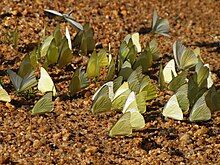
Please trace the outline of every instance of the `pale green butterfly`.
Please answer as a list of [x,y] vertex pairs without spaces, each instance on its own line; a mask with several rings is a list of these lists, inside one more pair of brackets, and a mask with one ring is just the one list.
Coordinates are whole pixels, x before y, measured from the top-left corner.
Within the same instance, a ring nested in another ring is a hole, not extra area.
[[212,112],[219,111],[220,109],[220,90],[216,90],[215,86],[213,85],[209,90],[205,98],[206,99],[206,103],[208,107],[209,107]]
[[154,33],[160,34],[166,36],[170,36],[168,35],[169,29],[169,23],[167,19],[163,19],[159,18],[157,13],[156,10],[154,10],[153,15],[152,26],[152,30],[150,30]]
[[117,90],[115,93],[114,97],[112,101],[112,108],[114,109],[121,110],[123,107],[127,98],[131,91],[129,88],[128,82],[124,82]]
[[173,59],[169,61],[166,65],[163,70],[163,75],[165,83],[170,83],[174,76],[175,78],[177,75],[175,67],[175,61]]
[[130,111],[131,112],[135,111],[139,111],[138,108],[137,104],[136,97],[135,93],[133,91],[131,92],[130,93],[127,98],[122,111],[124,113]]
[[129,111],[125,113],[122,116],[111,129],[109,133],[109,136],[114,137],[114,136],[118,136],[122,135],[122,136],[126,135],[131,135],[133,129],[137,130],[143,128],[145,126],[145,122],[143,116],[137,111],[131,112]]
[[81,54],[86,55],[87,55],[89,51],[90,52],[94,51],[95,46],[95,42],[93,38],[93,30],[87,22],[83,27],[84,30],[83,31],[79,31],[75,37],[74,36],[74,41],[73,45],[76,47],[79,47],[81,51]]
[[[199,81],[204,81],[202,80],[206,81],[207,85],[207,88],[209,88],[213,85],[212,74],[210,70],[209,64],[204,64],[200,61],[199,61],[195,68],[195,70],[197,74],[197,80],[198,82],[200,78],[201,80]],[[207,80],[204,80],[205,79]]]
[[113,79],[115,75],[116,66],[115,65],[114,59],[113,59],[111,54],[109,54],[109,58],[108,62],[109,60],[108,67],[108,74],[107,72],[106,80],[109,81]]
[[181,70],[186,70],[194,66],[198,63],[198,59],[195,53],[190,49],[187,49],[179,40],[177,41],[173,44],[173,48],[174,58],[178,68]]
[[191,122],[204,121],[211,119],[211,112],[209,108],[206,103],[205,97],[207,93],[206,91],[196,102],[194,105],[190,114],[189,119]]
[[71,80],[70,83],[69,87],[70,95],[73,95],[77,93],[75,92],[77,92],[83,88],[87,87],[89,84],[87,76],[85,72],[80,69],[82,68],[78,68],[73,75]]
[[90,58],[88,63],[86,72],[89,78],[94,77],[95,77],[99,76],[100,72],[100,68],[104,67],[108,65],[108,62],[107,53],[105,49],[101,49],[103,50],[100,50],[97,54],[95,50],[93,52]]
[[131,63],[129,61],[125,61],[122,65],[119,72],[119,76],[122,76],[124,80],[127,80],[130,75],[133,71]]
[[11,101],[11,99],[9,95],[5,89],[3,89],[3,88],[0,83],[0,101],[9,102]]
[[96,114],[104,112],[111,110],[112,103],[111,102],[114,96],[113,87],[113,81],[111,81],[106,83],[101,87],[99,88],[93,96],[92,98],[93,102],[91,109],[92,113],[95,114]]
[[57,95],[56,94],[56,89],[54,84],[51,78],[47,72],[42,66],[40,69],[40,75],[41,73],[40,78],[38,84],[38,90],[39,90],[43,93],[51,91],[53,92],[53,96]]
[[132,33],[134,34],[129,34],[123,39],[128,43],[130,39],[131,39],[136,48],[136,49],[138,53],[141,52],[141,48],[139,36],[139,33]]
[[31,114],[33,115],[47,113],[52,111],[53,109],[52,94],[52,92],[49,92],[47,93],[38,101],[37,102],[34,106],[32,110],[31,109]]
[[55,36],[51,35],[45,39],[41,47],[41,52],[40,50],[41,57],[42,57],[46,56],[49,48],[53,39],[55,38],[53,37]]
[[142,73],[142,67],[140,66],[134,70],[130,75],[127,81],[129,83],[129,87],[131,90],[136,92],[137,93],[139,92],[140,88],[141,82],[144,76]]
[[45,12],[55,15],[61,17],[71,24],[73,27],[80,31],[84,30],[83,29],[83,26],[79,23],[75,21],[72,17],[70,17],[71,12],[67,14],[62,14],[59,12],[54,10],[44,9]]
[[164,116],[168,118],[170,118],[178,120],[183,120],[183,113],[181,109],[178,101],[177,96],[175,93],[168,101],[165,106],[162,113],[163,115]]
[[141,81],[140,86],[139,93],[144,92],[145,101],[146,100],[150,100],[156,98],[157,94],[157,87],[153,84],[148,76],[144,76],[142,80]]
[[35,78],[34,71],[32,71],[24,76],[24,77],[19,76],[19,75],[12,71],[13,70],[8,69],[7,72],[9,75],[11,81],[15,88],[17,92],[23,92],[30,89],[30,88],[34,87],[37,83],[36,76]]
[[122,115],[122,116],[111,129],[109,133],[110,138],[111,137],[118,136],[123,135],[121,136],[128,135],[132,134],[132,127],[130,121],[131,116],[131,112],[128,112]]

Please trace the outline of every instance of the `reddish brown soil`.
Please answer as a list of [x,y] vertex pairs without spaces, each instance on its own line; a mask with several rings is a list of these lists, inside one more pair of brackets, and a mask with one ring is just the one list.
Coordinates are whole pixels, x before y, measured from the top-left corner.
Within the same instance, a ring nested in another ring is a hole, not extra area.
[[[109,1],[94,1],[90,0],[78,1],[71,0],[63,1],[46,1],[41,0],[27,1],[0,0],[0,74],[6,89],[12,97],[11,104],[0,103],[0,164],[117,164],[220,164],[220,113],[213,113],[211,121],[194,124],[186,121],[181,122],[172,120],[165,121],[161,114],[161,110],[167,99],[166,94],[161,92],[160,96],[149,104],[145,115],[146,125],[144,129],[133,133],[133,137],[125,137],[109,138],[108,131],[120,115],[113,112],[96,116],[89,111],[91,103],[91,95],[95,90],[95,84],[91,85],[89,89],[84,91],[73,98],[66,97],[67,91],[73,70],[64,67],[60,70],[51,69],[50,73],[55,81],[60,96],[55,100],[55,108],[53,112],[45,115],[37,116],[31,116],[30,110],[35,100],[40,99],[31,95],[30,99],[16,95],[5,71],[9,68],[17,69],[23,56],[30,52],[36,44],[41,42],[44,27],[46,27],[46,35],[50,34],[59,21],[54,19],[50,19],[44,15],[43,9],[52,9],[66,13],[73,10],[73,16],[81,23],[89,22],[95,30],[95,40],[106,47],[110,42],[115,54],[118,52],[118,46],[127,33],[138,32],[144,33],[150,27],[153,8],[157,9],[159,15],[170,20],[171,38],[157,37],[163,55],[172,53],[172,43],[178,38],[190,47],[200,46],[203,59],[209,64],[216,77],[215,81],[219,84],[220,68],[219,48],[220,36],[220,1],[208,0],[201,1],[197,0],[185,1],[160,1],[150,0],[146,1],[124,0],[119,2],[115,0]],[[14,50],[11,44],[6,42],[4,38],[6,31],[14,30],[17,26],[20,35],[18,49]],[[144,45],[152,38],[147,34],[141,34],[141,40]],[[77,65],[86,65],[79,59],[75,58],[73,62]],[[74,37],[75,32],[72,28],[71,32]],[[66,24],[62,23],[63,30]]]

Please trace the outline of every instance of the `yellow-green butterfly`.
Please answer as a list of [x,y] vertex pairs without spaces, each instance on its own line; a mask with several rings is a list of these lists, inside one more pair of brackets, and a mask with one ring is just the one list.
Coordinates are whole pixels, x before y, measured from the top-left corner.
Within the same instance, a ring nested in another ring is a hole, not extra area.
[[114,97],[112,101],[112,108],[117,110],[121,110],[123,107],[125,103],[127,98],[131,91],[129,88],[128,82],[124,82],[117,90],[115,93]]
[[174,59],[173,59],[169,61],[166,65],[163,70],[163,75],[165,83],[170,83],[174,76],[175,78],[177,75],[175,68],[175,63]]
[[135,111],[139,111],[138,108],[136,98],[136,96],[134,92],[130,92],[130,94],[128,96],[123,108],[122,112],[124,113],[130,111],[131,112]]
[[143,117],[138,111],[132,112],[129,111],[129,112],[124,113],[122,116],[111,129],[109,133],[109,136],[114,137],[114,136],[118,136],[122,135],[123,136],[131,135],[133,129],[137,130],[143,128],[145,125],[145,121]]
[[145,50],[138,56],[138,57],[133,66],[134,69],[135,67],[135,69],[140,66],[142,67],[143,71],[143,72],[147,72],[150,67],[152,66],[153,59],[153,55],[151,51]]
[[142,80],[141,81],[140,85],[139,94],[143,95],[140,93],[145,92],[143,93],[144,97],[145,100],[149,100],[153,99],[157,97],[157,87],[153,84],[148,76],[144,76]]
[[174,119],[179,120],[183,120],[183,113],[181,109],[178,101],[177,96],[175,93],[168,101],[165,106],[162,113],[165,117]]
[[15,88],[17,92],[23,92],[30,89],[30,88],[34,87],[37,83],[36,76],[35,78],[34,71],[32,71],[24,76],[25,77],[22,77],[11,70],[9,69],[8,68],[7,72],[9,75],[11,81]]
[[154,10],[153,15],[152,24],[152,28],[151,32],[163,35],[166,36],[170,36],[168,35],[169,29],[169,23],[167,19],[163,19],[159,18],[157,13],[156,10]]
[[93,96],[92,98],[93,102],[91,109],[92,113],[95,114],[101,113],[104,112],[111,110],[112,103],[110,102],[112,101],[114,96],[113,86],[113,84],[114,86],[113,81],[111,81],[106,83],[101,87],[99,88]]
[[89,53],[87,52],[93,52],[95,47],[95,42],[93,38],[93,30],[87,22],[83,27],[84,29],[83,31],[79,31],[76,36],[75,36],[73,45],[76,47],[79,47],[81,51],[81,54],[86,55]]
[[129,83],[129,87],[131,90],[136,92],[137,93],[138,93],[140,89],[140,85],[142,80],[144,76],[142,73],[142,69],[143,68],[139,67],[135,69],[130,75],[127,81]]
[[5,89],[3,89],[3,88],[0,83],[0,101],[9,102],[11,101],[11,99],[9,95]]
[[181,72],[175,77],[173,77],[173,78],[168,85],[168,88],[173,91],[176,92],[177,90],[178,89],[183,85],[188,82],[187,75],[187,71],[183,71]]
[[199,61],[196,66],[195,69],[195,70],[197,74],[197,80],[199,87],[202,86],[202,83],[207,84],[207,88],[209,88],[213,85],[212,74],[210,70],[209,64],[204,64],[200,61]]
[[181,70],[186,70],[194,66],[198,63],[198,59],[196,54],[193,51],[193,50],[187,48],[178,40],[173,44],[173,48],[174,58],[178,68]]
[[51,43],[54,38],[54,37],[55,36],[51,35],[45,39],[41,47],[40,53],[42,58],[43,57],[46,56],[47,53]]
[[133,92],[131,92],[128,97],[125,104],[122,112],[124,113],[120,119],[117,122],[111,129],[109,135],[110,136],[112,137],[122,135],[129,135],[131,134],[133,129],[137,130],[142,128],[145,126],[145,122],[144,118],[140,113],[138,109],[137,104],[135,98],[135,93]]
[[116,66],[115,65],[114,59],[113,59],[111,54],[109,54],[109,59],[108,72],[106,78],[107,81],[109,81],[113,79],[115,75]]
[[38,84],[38,90],[39,90],[43,93],[51,91],[53,92],[53,96],[57,95],[56,94],[56,89],[54,84],[51,78],[47,72],[42,66],[40,69],[40,75],[41,73],[40,78]]
[[120,69],[119,76],[122,76],[124,80],[127,80],[130,75],[133,71],[132,67],[130,62],[126,61],[122,64],[122,65]]
[[111,129],[109,133],[110,138],[111,137],[118,136],[123,135],[121,136],[128,135],[132,134],[132,128],[130,120],[131,116],[131,112],[128,112],[122,115],[122,116],[117,122]]
[[220,90],[216,90],[215,86],[213,85],[209,90],[205,98],[206,99],[206,103],[208,107],[209,107],[212,112],[219,111],[220,111]]
[[18,71],[18,75],[22,77],[23,77],[28,74],[32,71],[34,70],[34,68],[31,62],[30,56],[28,55],[26,55],[22,60],[21,64]]
[[33,115],[47,113],[47,112],[51,112],[53,109],[52,94],[52,92],[49,92],[47,93],[38,101],[37,102],[34,106],[32,110],[31,109],[31,114]]
[[57,26],[54,31],[53,35],[50,36],[46,38],[46,39],[43,43],[41,49],[41,57],[46,56],[46,58],[45,65],[47,66],[53,64],[58,64],[59,67],[62,67],[67,64],[71,62],[72,58],[72,52],[71,50],[72,48],[70,35],[68,29],[66,29],[66,34],[63,38],[59,28],[61,27]]
[[100,72],[100,68],[104,67],[108,65],[108,62],[107,53],[105,49],[101,49],[103,50],[100,50],[97,54],[95,50],[93,52],[90,58],[88,63],[87,70],[86,72],[89,78],[94,77],[95,77],[99,76]]
[[160,55],[160,52],[158,48],[158,44],[156,40],[157,39],[154,39],[150,41],[149,44],[148,48],[147,49],[147,53],[148,51],[150,55],[151,53],[153,60],[155,60],[159,59]]
[[141,52],[141,47],[139,37],[139,33],[132,33],[134,34],[129,34],[123,39],[128,43],[130,39],[131,39],[136,48],[136,49],[138,53]]
[[190,114],[189,119],[191,122],[204,121],[211,119],[211,112],[209,108],[206,103],[205,97],[207,93],[206,91],[196,102],[194,105]]
[[85,72],[80,69],[82,68],[78,68],[73,75],[71,80],[70,83],[69,87],[70,95],[74,95],[75,94],[80,90],[83,88],[87,87],[89,84],[87,76]]

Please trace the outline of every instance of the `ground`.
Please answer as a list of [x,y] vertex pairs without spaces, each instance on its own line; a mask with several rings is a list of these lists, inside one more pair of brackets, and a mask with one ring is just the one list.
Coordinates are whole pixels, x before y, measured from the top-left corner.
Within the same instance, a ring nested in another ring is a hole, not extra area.
[[[148,103],[147,112],[144,116],[146,123],[145,128],[140,131],[134,132],[131,137],[123,137],[109,138],[108,131],[120,115],[113,112],[95,116],[90,112],[91,98],[98,84],[93,82],[87,90],[73,98],[67,96],[67,86],[74,70],[68,67],[57,70],[51,68],[50,73],[55,82],[59,94],[55,101],[55,108],[53,112],[43,115],[31,116],[30,109],[39,96],[27,98],[15,95],[14,89],[6,73],[7,68],[18,69],[21,59],[35,47],[41,41],[46,27],[46,35],[50,35],[60,20],[46,18],[43,9],[51,9],[66,13],[73,10],[72,16],[81,23],[89,22],[94,29],[96,42],[105,47],[110,43],[115,55],[118,51],[118,46],[127,33],[139,32],[143,46],[152,39],[146,32],[151,24],[152,10],[156,9],[161,17],[168,18],[170,25],[170,38],[157,36],[162,56],[166,57],[172,55],[172,45],[175,40],[180,39],[188,46],[193,48],[200,47],[203,60],[210,65],[215,77],[215,83],[219,85],[220,67],[219,49],[220,35],[220,1],[211,0],[171,1],[160,1],[150,0],[140,1],[130,0],[94,1],[90,0],[78,1],[71,0],[63,1],[36,0],[32,1],[21,1],[1,0],[0,5],[0,75],[4,84],[12,99],[11,104],[0,103],[0,164],[204,164],[220,164],[220,117],[219,113],[212,114],[212,118],[209,122],[193,123],[185,121],[164,120],[161,111],[168,98],[168,93],[160,92],[158,98]],[[5,32],[17,29],[19,33],[19,40],[17,49],[12,48],[12,44],[5,40]],[[86,65],[81,57],[73,58],[74,66]],[[71,28],[71,35],[74,36],[76,31]],[[60,28],[64,28],[68,24],[62,23]]]

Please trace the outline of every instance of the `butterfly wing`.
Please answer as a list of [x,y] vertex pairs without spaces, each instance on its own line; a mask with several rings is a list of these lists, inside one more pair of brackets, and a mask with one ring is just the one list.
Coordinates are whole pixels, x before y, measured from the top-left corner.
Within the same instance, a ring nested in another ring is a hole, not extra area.
[[51,78],[47,72],[42,66],[40,69],[40,74],[41,74],[38,84],[38,90],[39,90],[43,93],[51,91],[53,92],[53,96],[57,95],[56,94],[56,91],[55,86]]
[[8,93],[7,93],[5,89],[3,89],[3,88],[0,84],[0,101],[9,102],[11,101],[11,99]]
[[8,69],[7,72],[9,75],[10,79],[12,82],[12,83],[16,89],[17,92],[19,92],[22,82],[23,79],[18,75],[14,72],[12,70]]
[[36,103],[31,111],[32,116],[33,115],[47,113],[52,111],[53,109],[52,94],[52,92],[48,92],[50,93],[47,93]]
[[162,114],[166,117],[178,120],[183,120],[183,113],[180,107],[178,102],[177,97],[176,95],[173,95],[169,100],[165,106],[163,110]]

